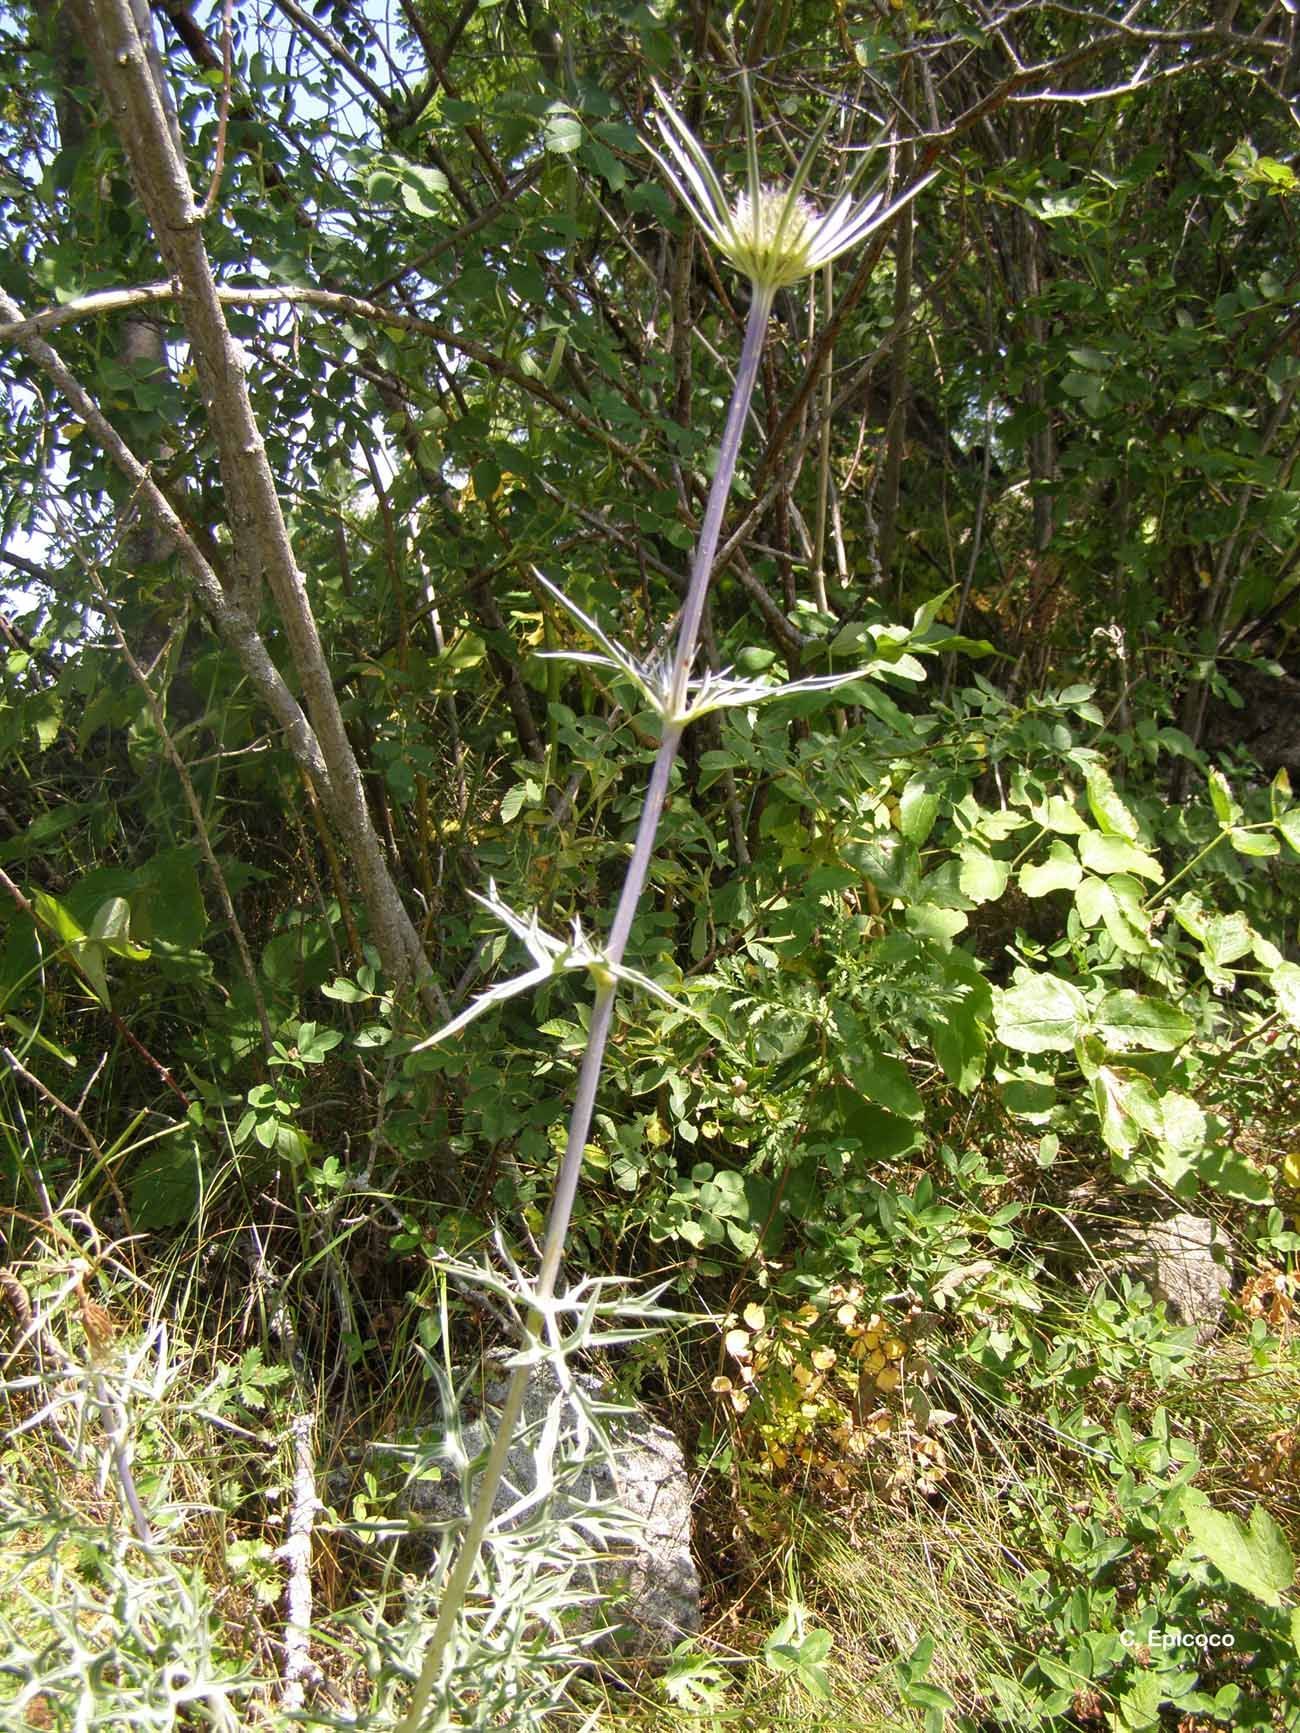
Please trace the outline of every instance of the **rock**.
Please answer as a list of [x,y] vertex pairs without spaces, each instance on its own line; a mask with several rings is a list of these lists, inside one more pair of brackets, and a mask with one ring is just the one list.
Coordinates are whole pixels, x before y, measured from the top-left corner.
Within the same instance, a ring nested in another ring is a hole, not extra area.
[[[691,1550],[691,1489],[681,1448],[673,1435],[642,1411],[619,1402],[597,1378],[578,1374],[579,1402],[569,1401],[554,1466],[559,1485],[553,1514],[568,1527],[576,1553],[592,1529],[613,1527],[622,1541],[600,1556],[592,1567],[596,1587],[608,1598],[587,1616],[587,1629],[595,1622],[616,1627],[595,1645],[629,1656],[666,1655],[679,1640],[699,1631],[701,1586]],[[536,1450],[544,1421],[559,1389],[553,1369],[544,1365],[533,1373],[503,1484],[493,1507],[499,1517],[537,1487]],[[415,1479],[406,1498],[411,1512],[437,1523],[463,1519],[465,1506],[459,1478],[449,1461],[442,1480]],[[507,1381],[489,1382],[483,1394],[485,1418],[462,1418],[460,1442],[468,1461],[489,1448]],[[575,1453],[587,1430],[580,1408],[595,1412],[612,1449],[612,1458],[604,1456],[595,1440]],[[588,1519],[593,1506],[614,1507],[624,1520],[611,1523]]]
[[[1224,1302],[1232,1281],[1226,1250],[1210,1220],[1181,1211],[1170,1218],[1122,1230],[1094,1248],[1104,1279],[1120,1272],[1145,1285],[1155,1299],[1164,1301],[1173,1320],[1195,1330],[1200,1344],[1212,1338],[1221,1324]],[[1084,1274],[1090,1286],[1098,1272],[1094,1264]]]

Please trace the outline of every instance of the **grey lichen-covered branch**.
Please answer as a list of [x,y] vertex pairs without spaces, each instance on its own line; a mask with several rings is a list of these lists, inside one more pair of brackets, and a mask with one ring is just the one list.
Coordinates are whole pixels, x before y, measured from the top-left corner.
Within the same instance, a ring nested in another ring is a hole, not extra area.
[[402,902],[369,814],[360,770],[350,743],[249,392],[243,351],[228,327],[202,234],[200,212],[129,0],[74,0],[73,9],[110,108],[131,174],[164,261],[178,285],[181,311],[217,449],[228,510],[236,570],[245,593],[256,594],[265,579],[282,619],[306,709],[329,774],[323,792],[353,862],[384,968],[398,987],[413,977],[431,1010],[442,1002],[418,936]]
[[[184,525],[145,464],[134,453],[53,348],[43,338],[25,333],[11,338],[17,348],[53,385],[109,458],[133,486],[135,501],[155,519],[170,541],[200,605],[225,644],[234,653],[260,698],[283,732],[289,749],[328,803],[333,799],[330,774],[312,727],[271,658],[265,644],[242,603],[227,592],[214,568]],[[23,326],[23,311],[0,290],[0,312],[8,323]]]

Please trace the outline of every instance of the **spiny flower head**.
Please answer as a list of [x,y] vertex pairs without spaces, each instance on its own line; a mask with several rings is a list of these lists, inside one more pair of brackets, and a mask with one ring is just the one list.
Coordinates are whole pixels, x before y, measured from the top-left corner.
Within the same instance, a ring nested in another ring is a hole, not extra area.
[[796,281],[816,267],[810,261],[817,239],[820,219],[813,205],[802,197],[792,201],[783,189],[763,185],[755,198],[745,191],[736,197],[731,215],[729,246],[723,249],[736,267],[755,281],[770,281],[777,287]]
[[771,294],[790,285],[841,255],[890,218],[934,176],[934,170],[888,204],[882,192],[854,205],[853,190],[860,171],[823,215],[803,194],[818,150],[833,117],[829,112],[809,142],[787,187],[764,184],[760,172],[752,99],[747,80],[743,83],[747,156],[747,188],[730,199],[701,145],[656,85],[661,110],[653,116],[667,155],[649,147],[679,197],[714,246],[763,293]]

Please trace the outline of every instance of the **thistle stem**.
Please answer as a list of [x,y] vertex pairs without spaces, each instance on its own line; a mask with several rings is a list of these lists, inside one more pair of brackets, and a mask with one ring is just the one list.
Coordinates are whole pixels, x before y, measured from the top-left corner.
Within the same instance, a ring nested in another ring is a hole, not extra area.
[[[621,962],[650,869],[657,835],[684,726],[682,722],[706,599],[773,301],[773,291],[754,285],[737,375],[695,553],[675,646],[663,732],[643,803],[632,852],[604,952],[610,963]],[[514,1370],[460,1549],[444,1585],[439,1610],[408,1710],[395,1733],[418,1733],[484,1540],[533,1367],[532,1357]],[[579,1070],[570,1125],[549,1214],[535,1294],[538,1303],[527,1319],[528,1344],[538,1344],[544,1329],[544,1309],[554,1295],[580,1178],[612,1017],[617,982],[612,978],[597,988],[590,1019],[588,1039]]]

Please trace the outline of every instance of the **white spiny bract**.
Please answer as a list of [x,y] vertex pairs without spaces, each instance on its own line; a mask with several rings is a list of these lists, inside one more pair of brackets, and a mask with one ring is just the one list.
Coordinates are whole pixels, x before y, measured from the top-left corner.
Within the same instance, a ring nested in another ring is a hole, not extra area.
[[526,919],[515,912],[499,898],[494,881],[489,882],[489,895],[470,894],[524,944],[536,967],[484,991],[457,1017],[410,1050],[418,1053],[455,1035],[498,1002],[502,1003],[564,972],[587,971],[599,987],[618,981],[637,986],[676,1011],[683,1008],[671,994],[645,974],[610,961],[603,951],[586,937],[578,918],[571,922],[571,939],[563,940],[543,929],[535,910]]
[[657,657],[641,662],[535,567],[533,576],[607,652],[567,651],[538,652],[541,658],[604,667],[633,681],[647,705],[667,725],[681,727],[709,713],[728,707],[747,707],[778,698],[834,690],[858,680],[871,679],[879,663],[835,674],[807,677],[797,681],[772,684],[760,679],[736,677],[730,667],[689,681],[683,706],[675,710],[672,701],[672,666],[670,658]]
[[648,146],[665,175],[705,235],[736,268],[749,277],[756,290],[769,295],[796,282],[852,248],[933,177],[929,175],[905,192],[901,200],[888,203],[881,193],[854,204],[852,182],[822,215],[803,193],[832,116],[828,114],[812,136],[787,186],[766,185],[761,177],[751,95],[747,81],[743,86],[749,185],[734,198],[729,198],[707,155],[687,125],[656,85],[661,110],[652,116],[668,156]]

